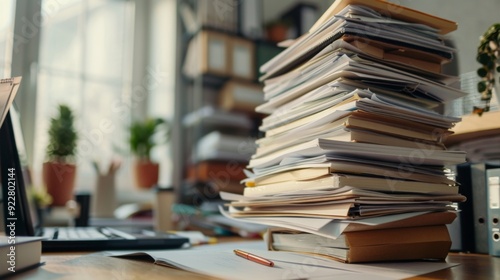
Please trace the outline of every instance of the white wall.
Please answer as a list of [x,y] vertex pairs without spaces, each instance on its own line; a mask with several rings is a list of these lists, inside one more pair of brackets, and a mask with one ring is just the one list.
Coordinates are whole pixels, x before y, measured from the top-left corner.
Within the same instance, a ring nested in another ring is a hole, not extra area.
[[299,3],[311,3],[317,6],[319,10],[319,16],[334,2],[331,0],[262,0],[263,4],[263,22],[266,23],[272,20],[276,20],[276,16],[286,11],[296,4]]
[[399,0],[395,1],[390,1],[399,4],[454,21],[458,23],[458,29],[450,34],[450,38],[454,40],[458,52],[457,56],[459,65],[459,73],[461,74],[477,70],[479,66],[475,59],[477,47],[479,43],[479,38],[493,23],[500,22],[500,0],[478,0],[474,1],[466,0]]

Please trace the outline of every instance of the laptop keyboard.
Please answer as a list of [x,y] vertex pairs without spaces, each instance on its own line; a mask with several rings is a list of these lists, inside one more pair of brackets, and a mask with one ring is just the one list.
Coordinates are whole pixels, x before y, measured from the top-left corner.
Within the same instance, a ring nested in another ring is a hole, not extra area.
[[124,238],[115,234],[111,231],[105,228],[82,227],[70,228],[62,227],[60,228],[45,228],[42,236],[44,239],[55,240],[104,240],[109,239]]
[[49,227],[45,228],[40,228],[38,236],[43,237],[42,244],[42,251],[46,252],[61,251],[91,251],[114,250],[133,250],[138,249],[142,250],[153,249],[164,249],[179,248],[189,243],[189,239],[172,234],[158,232],[148,229],[133,227],[122,227],[118,228],[108,227],[78,227],[74,228],[68,227]]
[[55,238],[53,239],[64,240],[99,240],[108,239],[111,237],[105,235],[99,231],[95,228],[59,228],[56,232]]

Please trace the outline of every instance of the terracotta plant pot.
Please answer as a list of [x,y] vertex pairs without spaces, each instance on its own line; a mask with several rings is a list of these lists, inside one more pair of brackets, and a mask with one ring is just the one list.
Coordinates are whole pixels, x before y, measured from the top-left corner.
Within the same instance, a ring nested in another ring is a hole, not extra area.
[[73,193],[75,184],[76,172],[76,166],[73,164],[54,162],[45,162],[43,165],[43,180],[47,189],[47,192],[51,195],[53,200],[52,205],[55,206],[65,206],[66,202],[73,198]]
[[154,162],[148,161],[135,161],[134,166],[134,174],[135,182],[136,186],[140,189],[149,189],[156,185],[157,185],[159,176],[159,164]]
[[279,42],[283,41],[287,39],[288,29],[287,25],[277,24],[275,25],[269,26],[266,30],[268,39],[274,42]]

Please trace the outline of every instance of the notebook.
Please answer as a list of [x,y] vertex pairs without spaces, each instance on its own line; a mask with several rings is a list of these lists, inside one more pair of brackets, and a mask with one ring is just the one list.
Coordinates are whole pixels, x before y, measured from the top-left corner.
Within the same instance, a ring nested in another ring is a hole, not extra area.
[[[37,225],[35,211],[30,203],[27,193],[28,186],[24,184],[29,178],[25,166],[21,165],[20,155],[19,151],[24,151],[23,140],[21,134],[20,121],[13,105],[6,116],[0,129],[0,173],[1,181],[0,186],[1,190],[3,219],[6,235],[23,236],[42,236],[42,251],[71,251],[118,250],[122,249],[133,250],[168,249],[182,247],[190,241],[186,238],[172,234],[156,232],[147,229],[135,228],[92,227],[60,228],[42,228]],[[3,88],[7,84],[0,84]],[[23,157],[23,162],[27,162]]]

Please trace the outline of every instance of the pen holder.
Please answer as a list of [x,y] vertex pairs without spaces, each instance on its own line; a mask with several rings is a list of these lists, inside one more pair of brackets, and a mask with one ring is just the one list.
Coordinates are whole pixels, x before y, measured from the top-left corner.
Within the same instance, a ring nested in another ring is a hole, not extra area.
[[99,174],[97,178],[95,193],[95,202],[93,205],[93,216],[100,218],[107,218],[114,217],[114,212],[116,208],[115,183],[115,178],[114,173],[110,174]]
[[174,230],[174,224],[172,218],[172,207],[175,202],[175,193],[173,189],[169,188],[170,189],[164,188],[156,188],[156,197],[153,211],[155,226],[155,230],[160,231],[165,231]]

